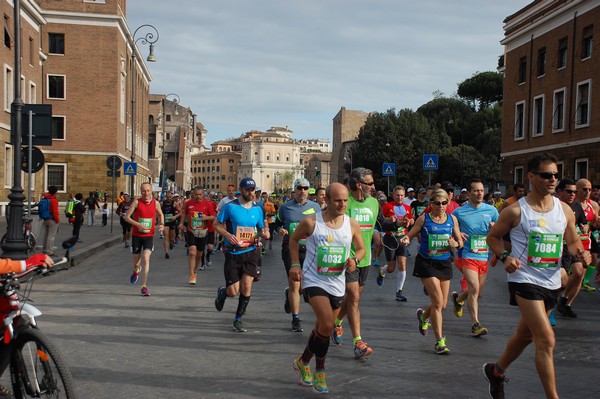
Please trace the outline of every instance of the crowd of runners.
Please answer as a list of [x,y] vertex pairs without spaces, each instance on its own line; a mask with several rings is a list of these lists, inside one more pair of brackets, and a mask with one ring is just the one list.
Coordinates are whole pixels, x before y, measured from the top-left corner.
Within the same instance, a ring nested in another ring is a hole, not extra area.
[[[261,279],[261,259],[267,245],[271,248],[273,235],[282,235],[281,258],[288,280],[283,299],[285,312],[291,315],[291,332],[305,331],[300,317],[301,299],[310,305],[316,317],[305,348],[292,362],[300,384],[312,387],[316,393],[328,393],[324,362],[331,342],[337,346],[351,340],[354,358],[359,359],[374,353],[361,334],[360,301],[370,269],[376,270],[376,283],[381,286],[395,273],[395,299],[403,303],[408,300],[403,288],[406,280],[408,247],[414,239],[419,241],[412,276],[419,278],[430,304],[416,310],[416,327],[423,336],[432,331],[434,354],[449,355],[450,347],[443,332],[443,312],[449,299],[456,317],[462,317],[465,305],[470,319],[470,334],[475,338],[489,333],[479,318],[478,300],[485,286],[488,267],[501,263],[506,271],[511,304],[520,307],[521,320],[498,360],[482,365],[491,398],[504,398],[505,371],[531,342],[535,345],[535,365],[547,397],[557,398],[553,358],[555,310],[566,317],[577,318],[573,304],[580,290],[593,291],[590,279],[600,282],[596,269],[600,247],[600,186],[593,186],[589,180],[559,179],[556,158],[545,153],[532,158],[527,166],[527,184],[514,184],[512,197],[504,198],[499,190],[486,194],[485,182],[473,178],[455,198],[455,188],[449,181],[419,189],[398,185],[388,194],[375,189],[373,172],[361,167],[353,169],[344,183],[333,183],[325,188],[311,188],[308,179],[297,178],[289,195],[279,196],[259,191],[251,178],[243,178],[238,187],[229,186],[226,194],[208,192],[196,186],[184,197],[169,192],[162,198],[153,198],[150,184],[142,184],[140,198],[132,200],[125,192],[120,198],[118,210],[123,228],[123,241],[134,253],[130,284],[135,284],[142,273],[141,295],[150,296],[147,284],[155,227],[159,228],[164,241],[164,257],[177,245],[185,245],[188,256],[189,284],[196,285],[199,270],[211,265],[211,253],[224,251],[224,285],[218,287],[214,303],[217,310],[222,312],[226,299],[239,298],[232,326],[237,333],[247,331],[242,319],[251,298],[253,283]],[[454,267],[462,274],[460,291],[449,293]],[[378,260],[383,251],[386,262],[381,266]],[[313,356],[317,364],[312,371],[310,366]],[[343,328],[346,318],[350,336]]]

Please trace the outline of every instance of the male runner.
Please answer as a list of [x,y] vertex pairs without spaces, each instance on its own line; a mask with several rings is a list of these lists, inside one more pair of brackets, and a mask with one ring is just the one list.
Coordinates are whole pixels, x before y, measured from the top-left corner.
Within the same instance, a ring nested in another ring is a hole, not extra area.
[[593,259],[592,263],[587,265],[587,269],[581,286],[584,291],[591,292],[596,291],[596,288],[592,287],[589,282],[594,273],[598,259],[598,254],[600,253],[599,236],[600,230],[598,230],[599,226],[600,210],[598,203],[590,198],[592,190],[592,186],[590,181],[586,179],[581,179],[576,182],[577,191],[576,202],[580,204],[584,211],[587,220],[591,227],[592,232],[591,239],[591,251]]
[[[300,282],[290,278],[290,270],[292,263],[289,246],[289,239],[302,219],[307,216],[322,212],[319,206],[316,202],[308,201],[309,181],[303,177],[295,180],[294,185],[295,191],[291,200],[282,204],[279,208],[277,216],[275,220],[275,231],[283,236],[281,254],[288,280],[288,286],[284,291],[285,301],[284,308],[286,312],[292,314],[291,330],[294,332],[302,332],[301,320],[299,315],[300,309],[300,297],[301,287]],[[299,261],[301,269],[306,253],[306,240],[299,240]]]
[[[549,312],[556,305],[561,282],[561,268],[559,264],[564,240],[571,254],[587,265],[591,260],[590,252],[584,250],[575,228],[575,218],[571,209],[553,196],[559,175],[555,157],[547,153],[543,153],[532,158],[527,165],[527,175],[533,189],[528,195],[504,210],[486,238],[490,248],[504,265],[508,275],[510,298],[511,305],[519,306],[521,318],[515,333],[509,340],[503,353],[496,363],[486,363],[483,367],[484,374],[489,383],[489,392],[492,398],[504,398],[505,371],[520,355],[531,342],[535,343],[535,365],[547,398],[559,398],[556,386],[553,353],[556,341],[554,332],[548,319]],[[505,250],[502,238],[509,233],[512,245],[511,252]]]
[[225,238],[225,260],[224,269],[226,286],[219,287],[215,301],[215,306],[218,311],[222,310],[227,297],[234,297],[239,294],[238,306],[233,323],[233,327],[236,332],[243,332],[247,331],[241,319],[247,308],[251,295],[252,284],[255,278],[259,276],[258,272],[259,258],[257,240],[259,236],[269,237],[269,230],[264,224],[264,214],[261,208],[253,202],[256,183],[252,178],[245,178],[240,181],[241,198],[227,204],[219,213],[214,225],[215,230]]
[[179,218],[181,217],[181,212],[175,201],[173,201],[173,193],[169,191],[165,195],[165,199],[161,205],[161,209],[164,215],[165,220],[164,233],[163,232],[165,255],[166,259],[170,259],[169,250],[173,248]]

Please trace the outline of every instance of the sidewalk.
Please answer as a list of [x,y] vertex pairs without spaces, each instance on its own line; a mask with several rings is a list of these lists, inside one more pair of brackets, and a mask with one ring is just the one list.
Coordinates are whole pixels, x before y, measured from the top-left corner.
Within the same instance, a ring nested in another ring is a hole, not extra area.
[[[107,227],[102,227],[101,222],[101,215],[96,211],[94,225],[90,227],[86,225],[87,216],[80,231],[80,240],[83,242],[79,242],[71,252],[71,265],[74,266],[80,263],[86,258],[110,246],[121,243],[122,239],[122,230],[118,216],[114,215],[112,233],[111,232],[111,221],[109,217]],[[72,236],[73,225],[69,224],[65,216],[61,214],[61,220],[57,236],[55,240],[56,256],[61,256],[66,252],[62,248],[62,242]],[[41,252],[41,236],[40,232],[41,224],[39,220],[34,221],[33,232],[36,238],[37,244],[36,252]],[[0,217],[0,236],[4,234],[7,230],[7,223],[5,217]]]

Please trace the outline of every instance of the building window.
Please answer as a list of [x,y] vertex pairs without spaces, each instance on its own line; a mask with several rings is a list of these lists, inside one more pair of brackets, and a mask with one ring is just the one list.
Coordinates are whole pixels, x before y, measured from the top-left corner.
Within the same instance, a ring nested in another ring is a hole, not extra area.
[[280,155],[278,152],[276,155],[276,161],[280,161]]
[[11,105],[13,101],[14,97],[13,98],[14,92],[14,81],[12,68],[6,65],[5,64],[4,71],[4,110],[11,113]]
[[577,106],[575,118],[575,123],[576,127],[584,127],[589,126],[590,118],[590,113],[591,109],[590,105],[591,87],[591,80],[577,84],[577,98],[576,96]]
[[516,166],[514,169],[514,184],[520,183],[523,184],[523,180],[524,176],[523,177],[524,171],[524,170],[523,166]]
[[588,159],[586,158],[582,158],[580,159],[576,159],[575,162],[575,180],[584,179],[588,177]]
[[64,37],[64,33],[48,33],[49,49],[49,54],[58,54],[63,55],[65,54]]
[[32,104],[36,104],[37,98],[37,88],[35,83],[31,81],[29,83],[29,103]]
[[28,40],[29,46],[29,63],[32,67],[34,64],[35,56],[35,52],[34,39],[31,37],[29,37],[29,42]]
[[52,116],[52,139],[55,140],[65,140],[66,136],[65,121],[65,116]]
[[47,78],[48,82],[48,99],[66,99],[65,94],[66,90],[65,86],[66,80],[66,75],[51,75],[49,74]]
[[533,117],[532,136],[539,136],[543,135],[544,119],[544,95],[540,95],[542,96],[535,97],[534,100],[533,113],[534,111]]
[[286,154],[286,162],[289,162],[290,158],[289,154]]
[[229,172],[234,172],[234,166],[230,166],[229,168]]
[[6,15],[4,15],[4,44],[7,48],[11,49],[11,36],[9,28],[9,17]]
[[271,153],[267,152],[266,159],[268,162],[270,159],[270,154]]
[[171,134],[172,133],[169,132],[165,133],[165,141],[171,141]]
[[560,161],[561,162],[557,162],[557,170],[559,174],[558,180],[559,178],[559,180],[563,179],[564,175],[564,162]]
[[553,107],[552,124],[552,128],[553,132],[559,132],[564,131],[565,127],[565,107],[566,89],[562,88],[555,91],[554,92]]
[[170,122],[171,120],[171,116],[172,115],[168,114],[166,116],[166,122]]
[[558,44],[557,65],[557,69],[561,69],[566,67],[567,63],[568,54],[567,49],[568,51],[568,45],[567,38],[565,37],[560,39]]
[[521,57],[519,61],[519,72],[518,79],[519,84],[523,84],[526,80],[527,74],[527,58],[525,57]]
[[46,183],[45,187],[55,186],[58,188],[58,192],[65,193],[67,189],[66,179],[67,175],[67,164],[51,163],[46,163]]
[[590,58],[592,54],[593,36],[593,26],[589,26],[584,28],[582,38],[581,49],[582,47],[581,54],[581,58],[582,60]]
[[522,101],[515,104],[515,115],[514,136],[514,140],[519,140],[524,139],[525,131],[525,103],[526,102]]
[[546,47],[544,47],[538,50],[537,69],[537,76],[540,77],[544,75],[545,74],[546,60]]

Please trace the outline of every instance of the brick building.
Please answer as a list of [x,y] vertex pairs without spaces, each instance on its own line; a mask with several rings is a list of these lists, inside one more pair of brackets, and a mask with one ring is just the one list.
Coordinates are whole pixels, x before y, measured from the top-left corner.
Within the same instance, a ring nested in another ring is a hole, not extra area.
[[504,65],[504,82],[501,161],[502,179],[509,184],[526,181],[526,164],[533,154],[543,151],[550,151],[558,157],[560,177],[588,178],[594,183],[600,183],[600,159],[597,155],[600,150],[600,113],[592,111],[592,105],[600,103],[600,92],[598,84],[592,84],[600,75],[599,50],[593,40],[594,30],[598,31],[600,18],[600,0],[564,1],[560,0],[548,1],[537,0],[505,19],[503,44],[505,48]]
[[192,185],[199,185],[208,190],[214,192],[221,192],[226,193],[228,185],[232,184],[238,188],[238,169],[241,157],[240,154],[227,150],[225,151],[205,152],[191,156],[191,163]]
[[333,119],[333,145],[330,168],[330,182],[340,182],[344,180],[346,164],[352,165],[350,148],[358,136],[360,129],[365,123],[368,113],[360,110],[348,110],[343,106]]

